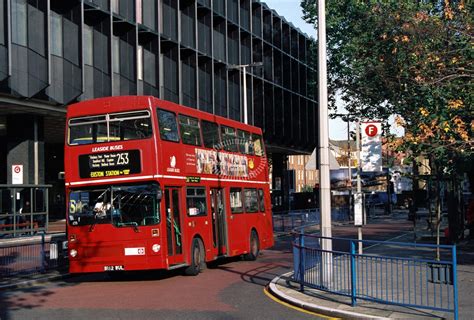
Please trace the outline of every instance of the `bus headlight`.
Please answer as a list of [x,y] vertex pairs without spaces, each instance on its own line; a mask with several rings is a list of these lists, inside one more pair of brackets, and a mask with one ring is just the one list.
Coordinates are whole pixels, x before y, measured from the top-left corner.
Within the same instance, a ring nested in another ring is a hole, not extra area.
[[78,252],[76,251],[78,250],[72,249],[70,251],[70,256],[74,258],[75,257],[76,257]]
[[154,244],[152,247],[152,251],[156,253],[158,253],[160,250],[161,246],[158,244]]

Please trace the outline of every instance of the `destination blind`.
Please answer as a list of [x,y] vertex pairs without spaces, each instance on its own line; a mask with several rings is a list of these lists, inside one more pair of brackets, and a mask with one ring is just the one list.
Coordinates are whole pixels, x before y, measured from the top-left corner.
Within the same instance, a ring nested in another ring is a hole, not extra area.
[[83,155],[79,155],[79,168],[80,178],[93,178],[108,177],[121,176],[139,173],[141,172],[141,167],[140,150],[128,150],[124,151],[107,153],[98,153]]

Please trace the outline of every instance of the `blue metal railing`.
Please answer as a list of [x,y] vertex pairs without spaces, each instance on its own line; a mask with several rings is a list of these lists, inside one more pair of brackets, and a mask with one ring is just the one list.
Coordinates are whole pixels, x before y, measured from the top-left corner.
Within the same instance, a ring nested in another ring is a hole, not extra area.
[[[311,209],[295,210],[279,212],[275,212],[273,215],[273,227],[274,231],[284,232],[285,231],[292,231],[293,229],[308,225],[309,224],[320,224],[320,219],[319,208],[313,208]],[[331,210],[332,221],[350,221],[350,212],[348,207],[335,207]]]
[[[294,270],[293,279],[299,283],[301,292],[305,286],[344,296],[350,297],[353,307],[357,304],[358,299],[380,303],[440,311],[453,313],[456,320],[458,316],[457,277],[456,262],[456,246],[446,245],[438,245],[382,241],[358,240],[343,238],[327,238],[316,235],[297,233],[293,242]],[[332,250],[321,250],[321,241],[331,241],[337,248]],[[436,260],[431,258],[438,247],[444,259]],[[365,247],[363,254],[358,254],[356,248],[359,242]]]
[[62,244],[65,237],[60,236],[55,239],[44,234],[37,236],[12,239],[4,240],[0,242],[0,278],[5,277],[22,274],[32,274],[43,273],[51,269],[57,269],[66,266],[67,262],[62,252]]

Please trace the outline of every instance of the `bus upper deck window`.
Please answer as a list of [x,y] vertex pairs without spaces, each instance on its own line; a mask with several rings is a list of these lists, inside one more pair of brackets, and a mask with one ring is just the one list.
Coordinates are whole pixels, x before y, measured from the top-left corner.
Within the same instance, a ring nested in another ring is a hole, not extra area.
[[227,151],[233,152],[237,152],[238,150],[236,142],[235,128],[225,126],[221,126],[221,133],[223,149]]
[[266,155],[265,154],[262,141],[262,137],[260,135],[254,134],[252,136],[252,146],[254,150],[255,155],[262,156]]
[[109,137],[110,141],[118,141],[127,140],[142,139],[151,137],[152,133],[151,119],[150,115],[148,111],[135,111],[131,112],[126,112],[120,113],[110,114]]
[[196,118],[186,116],[182,115],[179,115],[179,119],[181,139],[183,143],[191,145],[200,146],[201,144],[201,140],[199,122]]
[[107,128],[106,115],[100,115],[98,116],[92,116],[77,118],[73,118],[69,120],[68,131],[68,143],[71,145],[89,144],[94,143],[107,141]]
[[159,127],[160,135],[161,139],[168,141],[179,142],[179,136],[175,113],[164,110],[158,109],[158,115]]
[[253,148],[252,143],[249,132],[241,130],[238,130],[238,144],[240,152],[244,154],[252,154],[253,156]]
[[204,145],[207,149],[208,148],[220,149],[219,145],[220,147],[219,131],[217,123],[207,121],[203,120],[202,122],[201,120],[202,132]]

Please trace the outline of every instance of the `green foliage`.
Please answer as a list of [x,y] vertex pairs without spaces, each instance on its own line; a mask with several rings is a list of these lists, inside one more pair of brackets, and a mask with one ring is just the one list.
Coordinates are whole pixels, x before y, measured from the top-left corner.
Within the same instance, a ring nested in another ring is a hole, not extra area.
[[[473,2],[441,0],[398,1],[360,0],[332,0],[326,2],[326,10],[329,83],[331,95],[340,94],[348,111],[359,117],[385,120],[391,115],[399,115],[398,123],[405,128],[406,134],[402,144],[397,145],[399,150],[408,151],[414,156],[421,155],[428,156],[445,173],[453,172],[473,160],[473,140],[474,124],[473,97],[474,59]],[[317,9],[314,0],[303,0],[301,4],[306,21],[317,24]],[[331,108],[336,108],[333,98]]]

